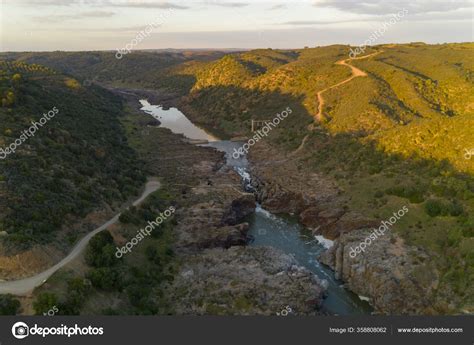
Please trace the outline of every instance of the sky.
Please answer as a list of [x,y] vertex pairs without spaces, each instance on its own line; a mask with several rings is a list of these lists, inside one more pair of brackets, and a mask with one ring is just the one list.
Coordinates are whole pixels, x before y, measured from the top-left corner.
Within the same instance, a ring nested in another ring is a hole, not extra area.
[[382,0],[314,0],[279,1],[265,0],[171,0],[167,1],[153,0],[0,0],[0,51],[15,51],[92,50],[189,48],[210,49],[241,48],[297,48],[336,44],[362,45],[375,31],[384,32],[372,40],[372,44],[415,42],[437,43],[474,41],[473,13],[474,1],[452,0],[439,1],[435,0],[388,1]]

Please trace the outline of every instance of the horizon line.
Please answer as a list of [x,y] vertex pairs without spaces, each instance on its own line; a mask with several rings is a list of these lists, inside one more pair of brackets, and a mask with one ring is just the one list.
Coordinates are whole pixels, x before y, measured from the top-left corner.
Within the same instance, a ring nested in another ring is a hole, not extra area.
[[[351,47],[356,47],[361,46],[345,43],[333,43],[333,44],[310,46],[305,46],[298,48],[274,48],[270,47],[250,48],[182,48],[157,48],[137,49],[133,49],[132,52],[163,51],[169,50],[182,51],[188,51],[192,50],[197,51],[249,51],[262,49],[281,50],[299,50],[317,48],[334,46],[339,45]],[[82,50],[70,50],[57,49],[53,50],[26,50],[16,51],[8,50],[6,51],[0,50],[0,53],[40,53],[63,52],[114,52],[118,49],[104,49]],[[371,45],[367,45],[367,47],[374,47],[392,45],[422,44],[429,45],[461,44],[465,44],[474,43],[474,41],[455,41],[439,43],[427,43],[423,41],[412,41],[410,42],[386,43]]]

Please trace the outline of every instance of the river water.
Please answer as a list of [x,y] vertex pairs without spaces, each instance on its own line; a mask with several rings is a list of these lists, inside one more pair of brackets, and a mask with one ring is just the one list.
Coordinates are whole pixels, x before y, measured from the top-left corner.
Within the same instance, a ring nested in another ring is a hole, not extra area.
[[[328,282],[327,297],[323,301],[322,309],[330,314],[337,315],[352,315],[369,314],[372,310],[368,303],[350,291],[344,288],[343,283],[335,278],[333,271],[317,261],[318,254],[331,246],[333,242],[325,239],[321,236],[313,236],[311,232],[298,223],[295,217],[275,215],[262,208],[258,205],[255,212],[247,219],[250,225],[249,233],[254,239],[250,246],[271,246],[279,249],[295,258],[299,264],[310,270],[320,278]],[[168,128],[175,133],[182,134],[191,139],[209,140],[209,143],[202,146],[209,146],[226,153],[227,164],[235,169],[242,178],[243,186],[247,190],[251,189],[250,182],[251,178],[247,171],[249,164],[245,156],[235,160],[231,154],[242,145],[242,143],[218,139],[195,125],[182,113],[176,107],[165,111],[162,107],[151,105],[145,101],[140,102],[145,106],[141,109],[161,121],[161,126]]]
[[144,106],[140,109],[152,116],[161,122],[161,126],[164,127],[169,128],[172,132],[182,134],[191,139],[214,141],[218,140],[217,138],[195,125],[180,111],[176,108],[172,107],[166,110],[164,110],[162,106],[151,105],[147,100],[141,100],[140,103]]

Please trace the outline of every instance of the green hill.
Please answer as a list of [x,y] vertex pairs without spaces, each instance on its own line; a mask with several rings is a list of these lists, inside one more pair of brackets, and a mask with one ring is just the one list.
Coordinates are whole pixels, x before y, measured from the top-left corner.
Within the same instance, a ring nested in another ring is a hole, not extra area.
[[[190,93],[183,101],[184,112],[200,123],[226,131],[230,135],[250,134],[250,119],[270,119],[288,105],[296,111],[276,128],[266,140],[280,150],[282,157],[299,147],[303,137],[308,136],[304,148],[293,162],[309,173],[317,173],[336,182],[344,191],[350,201],[347,207],[374,219],[383,219],[392,211],[408,203],[410,211],[398,233],[409,244],[419,246],[431,252],[434,262],[441,273],[438,291],[441,300],[452,300],[451,310],[472,309],[474,290],[474,158],[466,159],[465,152],[474,148],[474,43],[459,44],[427,45],[423,44],[387,45],[373,47],[365,53],[380,52],[372,57],[353,61],[352,64],[368,74],[324,92],[323,122],[316,131],[307,129],[318,109],[317,92],[343,81],[351,75],[349,68],[334,63],[348,58],[349,46],[334,46],[297,50],[292,61],[267,69],[262,68],[253,73],[242,64],[239,69],[230,67],[219,60],[194,73],[196,81]],[[232,56],[235,66],[244,54]],[[249,52],[256,61],[261,51]]]
[[[121,202],[136,194],[145,181],[133,150],[128,146],[124,132],[119,121],[122,111],[122,101],[102,88],[93,87],[84,88],[74,79],[41,66],[0,61],[0,90],[3,105],[0,109],[0,148],[10,147],[16,150],[0,160],[0,190],[2,195],[0,209],[0,229],[7,232],[7,236],[1,237],[8,243],[17,246],[28,246],[35,242],[49,242],[54,240],[62,226],[78,217],[83,217],[92,210]],[[38,125],[32,136],[24,134],[32,125],[32,121],[39,122],[48,112],[56,114],[43,125]]]
[[[368,48],[366,54],[379,53],[368,58],[348,62],[367,74],[338,85],[352,76],[351,68],[335,63],[349,58],[349,46],[341,45],[293,50],[262,49],[238,53],[225,54],[217,52],[202,54],[136,52],[117,61],[112,52],[92,53],[20,53],[3,55],[7,59],[39,64],[85,79],[96,77],[107,84],[171,90],[182,95],[179,106],[193,121],[231,136],[250,135],[250,120],[271,118],[288,107],[294,111],[265,139],[283,158],[295,151],[306,137],[305,144],[291,162],[301,170],[335,182],[350,200],[344,207],[374,219],[382,219],[406,203],[410,210],[397,231],[406,243],[420,247],[430,252],[433,262],[441,273],[437,290],[442,300],[450,300],[452,305],[441,312],[474,308],[474,157],[466,159],[465,152],[474,149],[474,43],[429,45],[416,43],[381,45]],[[72,79],[39,66],[25,68],[36,70],[25,85],[23,78],[14,77],[15,71],[8,66],[9,73],[2,73],[2,134],[9,143],[31,117],[55,106],[73,111],[66,128],[57,128],[75,134],[70,137],[43,131],[53,142],[35,139],[36,151],[46,163],[18,151],[11,163],[19,174],[2,174],[3,186],[7,186],[14,205],[26,194],[12,190],[19,184],[10,177],[18,175],[28,183],[31,202],[42,211],[47,207],[42,195],[33,193],[46,189],[51,204],[58,208],[70,199],[63,199],[56,205],[49,193],[54,190],[52,185],[45,186],[44,169],[54,167],[53,159],[67,167],[67,179],[92,194],[97,190],[81,179],[82,174],[92,174],[94,182],[112,174],[85,151],[75,150],[95,169],[73,173],[71,146],[57,148],[52,157],[45,153],[58,140],[73,140],[80,148],[85,139],[91,149],[100,146],[125,160],[129,159],[119,129],[100,132],[104,141],[98,140],[97,135],[104,125],[97,118],[113,122],[120,112],[119,102],[101,89],[86,90]],[[42,213],[30,214],[29,206],[24,206],[27,220],[19,225],[21,207],[9,209],[4,222],[7,231],[28,229]],[[105,190],[101,195],[116,194],[135,172],[120,170],[119,182],[101,185]],[[325,89],[321,123],[314,122],[319,105],[317,93]],[[43,176],[38,191],[34,190],[35,173]],[[105,140],[122,142],[122,146],[108,147]],[[83,201],[86,210],[86,198],[73,194],[74,202]],[[97,205],[102,199],[95,195],[92,204]],[[105,164],[125,164],[119,160]],[[23,170],[22,159],[29,165]],[[114,109],[113,116],[104,110]]]

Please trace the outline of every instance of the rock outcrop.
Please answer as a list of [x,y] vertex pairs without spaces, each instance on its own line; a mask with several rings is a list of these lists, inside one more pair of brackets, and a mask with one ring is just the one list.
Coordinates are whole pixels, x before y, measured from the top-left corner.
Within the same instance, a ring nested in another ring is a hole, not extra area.
[[222,221],[223,224],[234,225],[240,223],[243,219],[249,215],[254,212],[256,205],[255,198],[253,194],[249,193],[246,193],[238,198],[233,200],[229,208],[224,215]]
[[234,170],[223,163],[223,154],[211,148],[197,147],[181,142],[170,142],[170,138],[161,144],[160,149],[173,144],[173,152],[179,151],[181,159],[170,164],[168,157],[170,153],[163,149],[162,156],[153,157],[156,161],[156,175],[167,176],[170,184],[175,183],[179,172],[179,197],[175,218],[177,223],[173,228],[175,239],[173,248],[180,263],[179,271],[170,284],[166,295],[176,314],[195,315],[274,315],[288,306],[298,315],[318,314],[326,286],[326,282],[319,279],[311,272],[299,266],[293,258],[276,249],[264,247],[248,247],[249,238],[248,234],[249,226],[244,219],[256,209],[255,194],[243,192],[240,176]]
[[[256,191],[258,202],[266,209],[274,213],[285,213],[298,215],[302,224],[312,230],[315,235],[321,235],[332,240],[338,237],[343,233],[377,225],[377,220],[371,219],[345,207],[347,200],[343,193],[334,182],[316,173],[310,173],[299,168],[293,161],[271,164],[260,157],[277,157],[278,154],[265,152],[273,149],[263,146],[256,149],[250,158],[252,162],[252,185]],[[251,159],[256,156],[261,159]]]
[[375,226],[377,225],[377,221],[372,219],[367,218],[355,212],[346,211],[342,208],[336,206],[332,207],[329,205],[323,205],[314,207],[310,207],[301,212],[299,216],[302,224],[311,229],[313,229],[314,234],[321,234],[325,237],[334,240],[342,234],[348,232],[358,229]]
[[345,282],[349,289],[360,295],[368,297],[376,313],[393,315],[402,314],[436,314],[440,301],[435,297],[439,273],[431,263],[428,254],[418,248],[407,245],[394,234],[390,233],[376,239],[366,251],[351,258],[350,250],[364,240],[371,231],[369,229],[378,225],[379,220],[367,218],[345,206],[348,202],[342,190],[332,181],[307,169],[296,160],[288,159],[274,160],[282,155],[267,145],[258,143],[253,149],[250,159],[253,165],[252,174],[257,191],[258,201],[266,208],[274,212],[294,213],[298,215],[302,224],[312,230],[314,234],[321,234],[325,237],[334,240],[334,246],[321,255],[320,260],[334,270],[337,278]]
[[370,235],[371,230],[357,230],[340,236],[334,243],[333,247],[320,255],[320,261],[333,269],[337,278],[344,281],[349,289],[360,295],[368,296],[377,313],[394,315],[401,314],[434,314],[433,305],[434,301],[433,296],[438,285],[438,271],[430,264],[429,255],[417,248],[406,245],[397,235],[390,233],[384,235],[372,241],[363,252],[357,253],[353,250]]
[[295,259],[271,247],[233,247],[227,250],[218,248],[209,249],[188,258],[170,288],[172,299],[177,302],[175,306],[177,314],[188,315],[201,315],[205,314],[222,315],[274,315],[289,306],[294,315],[313,315],[318,314],[318,309],[322,302],[326,284],[305,268],[298,266]]

